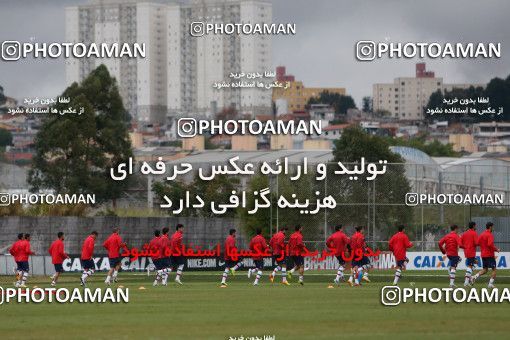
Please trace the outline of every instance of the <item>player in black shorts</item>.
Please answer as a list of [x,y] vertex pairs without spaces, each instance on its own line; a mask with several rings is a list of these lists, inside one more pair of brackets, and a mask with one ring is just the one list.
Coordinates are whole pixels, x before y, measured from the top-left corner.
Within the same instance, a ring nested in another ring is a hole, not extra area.
[[236,237],[236,229],[230,229],[227,237],[225,241],[225,251],[224,255],[225,261],[225,267],[224,271],[222,275],[221,286],[219,286],[223,288],[227,287],[227,282],[226,282],[229,272],[233,275],[235,275],[236,270],[242,267],[242,259],[238,256],[237,251],[235,235]]
[[493,227],[493,223],[489,221],[486,225],[486,231],[480,234],[478,239],[478,243],[481,249],[482,265],[483,269],[473,276],[472,283],[474,283],[480,276],[486,274],[490,268],[492,270],[491,277],[489,281],[488,288],[494,288],[494,283],[496,276],[496,270],[497,266],[496,262],[495,253],[501,250],[494,245]]
[[275,266],[271,275],[270,276],[270,281],[273,282],[277,272],[280,271],[282,272],[282,284],[288,285],[286,269],[287,269],[287,261],[285,249],[285,239],[288,228],[284,227],[279,231],[274,233],[270,241],[269,245],[272,251],[272,256],[273,262]]
[[248,269],[248,277],[250,277],[252,273],[256,273],[256,277],[253,284],[255,286],[257,286],[262,275],[262,271],[264,267],[264,255],[268,248],[267,243],[265,239],[262,235],[262,229],[257,227],[256,231],[256,235],[250,240],[249,248],[252,253],[252,258],[254,262],[255,268],[253,269]]
[[302,254],[304,254],[306,250],[303,240],[302,229],[302,225],[296,225],[294,233],[290,235],[289,242],[289,250],[292,260],[293,264],[293,268],[288,272],[289,278],[295,271],[299,272],[298,284],[304,285],[304,258]]

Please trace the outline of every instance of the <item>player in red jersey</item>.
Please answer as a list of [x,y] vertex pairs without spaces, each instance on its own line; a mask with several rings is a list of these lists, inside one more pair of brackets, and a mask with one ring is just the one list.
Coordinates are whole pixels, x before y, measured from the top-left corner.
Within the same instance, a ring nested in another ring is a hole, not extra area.
[[476,250],[478,243],[478,236],[476,230],[476,222],[469,222],[468,229],[462,234],[461,238],[461,242],[464,248],[464,254],[466,258],[466,266],[465,279],[464,286],[467,287],[471,286],[471,281],[473,269],[477,262],[476,257]]
[[346,262],[344,258],[347,248],[350,244],[350,240],[347,236],[343,231],[343,227],[340,223],[340,225],[335,226],[335,231],[326,241],[326,246],[333,252],[336,257],[338,261],[339,265],[336,276],[333,282],[334,284],[339,285],[340,281],[344,279],[344,266]]
[[285,241],[286,233],[288,229],[287,227],[283,227],[281,230],[273,234],[272,238],[270,239],[269,246],[271,248],[273,256],[273,261],[276,265],[273,270],[272,274],[270,274],[270,281],[273,282],[277,272],[280,271],[282,272],[282,284],[289,285],[287,281],[286,262],[285,245]]
[[159,248],[159,244],[161,236],[161,232],[159,230],[155,230],[153,239],[150,241],[149,246],[149,250],[151,255],[151,259],[154,266],[154,268],[156,272],[156,277],[153,286],[157,286],[160,280],[162,280],[162,275],[161,275],[163,268],[161,264],[161,261],[162,255]]
[[20,261],[20,244],[21,246],[23,239],[24,241],[24,236],[23,232],[18,234],[18,239],[14,242],[9,250],[9,252],[13,257],[16,264],[16,281],[14,285],[17,286],[21,283],[21,278],[23,273],[23,269],[22,266],[23,266]]
[[176,224],[176,231],[171,237],[170,241],[171,253],[172,253],[171,257],[170,270],[176,270],[176,277],[174,281],[178,284],[182,285],[181,278],[184,267],[185,261],[185,254],[183,254],[183,248],[182,243],[184,226],[181,224]]
[[406,254],[407,249],[413,246],[408,237],[404,232],[405,226],[401,224],[398,228],[398,232],[392,236],[389,242],[389,250],[392,251],[396,261],[396,270],[394,279],[393,284],[397,285],[399,280],[401,277],[401,273],[404,268],[409,260],[407,259]]
[[290,236],[288,246],[289,244],[289,253],[292,258],[294,266],[289,272],[290,277],[297,269],[299,273],[299,284],[303,285],[304,273],[304,259],[303,254],[306,249],[303,242],[302,228],[299,224],[295,228],[295,232]]
[[120,249],[125,248],[126,246],[119,234],[119,229],[120,228],[116,227],[112,229],[112,234],[104,241],[103,246],[107,251],[108,255],[110,268],[108,272],[107,276],[105,280],[105,284],[110,285],[112,280],[117,283],[117,278],[118,272],[121,267],[121,262]]
[[236,229],[229,229],[229,236],[226,237],[224,248],[225,269],[222,275],[221,287],[226,287],[227,285],[226,281],[228,277],[229,271],[233,275],[235,275],[235,271],[242,267],[242,260],[238,256],[236,244]]
[[97,231],[93,231],[85,240],[82,246],[81,258],[81,262],[83,271],[80,280],[80,284],[85,287],[86,285],[87,278],[94,274],[95,268],[93,257],[95,242],[98,235]]
[[57,232],[57,238],[51,245],[49,249],[49,253],[52,258],[52,263],[55,269],[55,274],[51,276],[52,281],[50,286],[55,286],[61,273],[63,273],[63,268],[62,264],[65,259],[69,258],[68,254],[64,251],[64,232]]
[[450,287],[456,287],[454,283],[455,282],[456,268],[460,260],[458,253],[459,247],[463,248],[461,239],[458,233],[458,225],[450,225],[451,232],[446,235],[440,240],[438,244],[440,249],[443,254],[446,254],[449,260],[449,271]]
[[36,255],[31,249],[30,240],[30,234],[26,233],[28,234],[24,234],[23,240],[19,243],[18,248],[17,254],[21,265],[22,272],[20,278],[18,282],[16,282],[16,286],[23,288],[26,287],[26,282],[28,278],[29,274],[29,264],[28,260],[30,255]]
[[[350,286],[359,286],[360,284],[359,280],[363,275],[363,266],[366,262],[364,254],[366,246],[364,235],[364,231],[362,226],[355,226],[355,233],[351,237],[350,241],[351,251],[351,255],[353,258],[351,262],[351,274],[347,282]],[[352,281],[354,277],[354,282]]]
[[158,246],[161,258],[160,259],[160,265],[162,269],[158,270],[158,274],[161,279],[162,285],[166,286],[169,274],[171,270],[170,265],[170,253],[171,255],[170,241],[168,236],[169,228],[165,226],[162,230],[162,234],[159,240]]
[[[249,248],[253,255],[252,256],[255,266],[252,272],[256,272],[256,277],[253,283],[254,286],[257,286],[262,275],[262,271],[264,267],[264,258],[263,254],[267,251],[268,247],[266,240],[262,235],[262,229],[257,227],[256,231],[256,235],[250,240]],[[250,273],[248,276],[250,277]]]
[[493,226],[493,222],[488,222],[486,225],[486,231],[480,234],[478,239],[478,243],[481,249],[481,253],[483,269],[473,276],[472,283],[473,283],[482,275],[488,272],[488,269],[491,268],[492,270],[491,276],[489,281],[488,288],[494,288],[494,283],[496,276],[496,266],[495,252],[500,252],[500,249],[496,247],[494,243]]

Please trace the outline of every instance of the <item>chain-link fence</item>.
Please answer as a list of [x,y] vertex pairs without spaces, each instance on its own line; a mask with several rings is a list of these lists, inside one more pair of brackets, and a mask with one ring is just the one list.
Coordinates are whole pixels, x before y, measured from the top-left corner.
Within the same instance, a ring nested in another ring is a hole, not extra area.
[[[491,221],[495,224],[494,236],[498,245],[502,250],[510,250],[510,166],[495,166],[489,163],[480,165],[471,165],[457,164],[443,168],[437,165],[409,164],[386,164],[387,171],[371,180],[367,179],[369,173],[357,175],[357,179],[348,174],[335,174],[339,169],[336,163],[327,164],[327,177],[317,181],[319,174],[314,166],[309,167],[308,174],[295,181],[290,180],[291,175],[272,176],[269,180],[272,191],[289,199],[294,198],[301,202],[307,199],[312,202],[307,209],[281,209],[276,201],[271,203],[270,223],[276,230],[285,226],[292,227],[298,224],[303,226],[304,234],[308,246],[313,249],[323,249],[326,238],[333,232],[334,225],[343,224],[348,234],[353,234],[355,226],[363,226],[368,244],[381,249],[387,249],[387,242],[400,223],[406,225],[406,232],[414,242],[415,250],[437,250],[437,241],[448,232],[450,224],[457,224],[462,231],[469,221],[477,222],[478,232],[483,232],[486,222]],[[338,203],[334,209],[322,209],[317,213],[311,214],[316,205],[316,197],[330,196]],[[357,164],[342,164],[348,169],[353,169]]]
[[[309,248],[318,250],[323,249],[325,241],[337,224],[342,224],[347,234],[352,234],[355,226],[363,226],[368,244],[379,249],[386,249],[389,238],[395,233],[397,225],[404,224],[410,239],[414,240],[415,250],[436,250],[439,239],[449,231],[449,225],[456,224],[463,230],[470,220],[477,223],[478,232],[483,232],[486,222],[491,221],[495,224],[494,233],[496,242],[502,250],[510,250],[510,166],[501,160],[487,159],[472,160],[463,158],[443,159],[439,158],[429,164],[415,163],[375,164],[343,163],[343,168],[337,163],[315,163],[309,160],[305,173],[303,163],[288,163],[288,173],[277,175],[263,175],[259,172],[253,176],[242,176],[230,180],[237,189],[250,193],[268,187],[271,192],[271,206],[249,217],[242,208],[231,212],[229,217],[239,217],[239,226],[251,234],[255,227],[263,227],[269,235],[283,227],[289,227],[290,231],[298,224],[303,226],[304,237]],[[129,205],[136,203],[156,209],[161,201],[149,188],[153,183],[165,182],[164,178],[154,178],[138,180],[138,189],[129,191]],[[281,208],[278,199],[282,195],[292,204],[302,204],[308,200],[305,208]],[[330,196],[337,202],[335,208],[317,208],[318,201]],[[203,169],[217,163],[197,164]],[[191,182],[197,177],[196,173],[185,180]],[[213,188],[222,194],[222,185]],[[261,163],[253,163],[255,169],[260,169]],[[376,171],[382,171],[384,165],[385,171],[374,176]],[[170,213],[162,209],[158,212],[164,214]],[[244,162],[238,162],[240,168],[244,166]],[[166,182],[171,187],[176,183]],[[151,184],[145,185],[144,180]],[[142,197],[147,197],[146,203]]]

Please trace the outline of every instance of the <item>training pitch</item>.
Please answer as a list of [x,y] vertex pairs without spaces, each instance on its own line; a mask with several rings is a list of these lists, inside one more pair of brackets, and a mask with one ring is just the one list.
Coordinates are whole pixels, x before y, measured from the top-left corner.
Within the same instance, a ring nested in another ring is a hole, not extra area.
[[[221,273],[211,272],[184,273],[182,286],[175,285],[171,274],[168,287],[152,287],[153,275],[121,272],[117,284],[129,289],[129,303],[111,304],[8,303],[0,306],[0,339],[9,339],[225,339],[273,336],[277,339],[336,339],[340,338],[371,339],[431,339],[456,338],[460,339],[507,338],[510,327],[510,303],[408,303],[393,307],[382,306],[380,289],[393,281],[393,271],[372,271],[371,282],[358,287],[351,287],[344,283],[333,288],[327,288],[335,273],[323,272],[305,272],[305,286],[298,285],[296,275],[291,280],[291,286],[281,286],[279,276],[272,285],[265,271],[260,286],[254,287],[246,275],[246,270],[240,270],[235,277],[230,276],[228,288],[219,288]],[[443,288],[448,286],[447,270],[439,272],[405,272],[399,287]],[[78,286],[79,274],[64,274],[58,287],[73,288]],[[510,271],[500,271],[495,285],[500,289],[510,287]],[[50,287],[48,277],[30,277],[28,287]],[[89,282],[88,288],[104,287],[105,273],[96,273]],[[1,276],[0,287],[12,287],[13,277]],[[488,277],[484,276],[476,283],[475,288],[486,287]],[[462,287],[464,272],[458,271],[456,285]]]

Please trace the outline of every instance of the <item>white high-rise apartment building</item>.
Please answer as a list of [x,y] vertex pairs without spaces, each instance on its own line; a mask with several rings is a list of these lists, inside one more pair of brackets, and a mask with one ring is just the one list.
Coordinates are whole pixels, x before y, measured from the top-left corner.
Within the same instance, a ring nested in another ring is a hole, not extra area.
[[66,8],[66,42],[101,43],[144,43],[146,47],[146,58],[110,58],[98,59],[94,58],[66,59],[66,79],[68,84],[83,80],[90,72],[101,64],[106,65],[111,73],[117,80],[126,109],[140,121],[163,123],[167,112],[167,98],[166,85],[167,81],[166,64],[167,60],[166,55],[166,6],[158,3],[135,1],[121,2],[117,0],[92,0],[90,4]]
[[92,0],[90,4],[66,8],[66,41],[90,43],[146,43],[146,58],[128,59],[66,59],[66,78],[68,84],[84,79],[91,71],[102,63],[106,65],[113,76],[117,79],[126,108],[139,122],[154,123],[164,123],[167,115],[200,115],[214,113],[224,108],[233,106],[242,113],[252,114],[267,113],[271,106],[271,91],[251,88],[215,89],[212,85],[217,82],[231,82],[230,73],[271,71],[271,37],[267,35],[240,35],[212,34],[194,38],[190,33],[191,22],[218,23],[272,23],[272,7],[270,3],[257,0],[196,0],[186,3],[157,2],[153,0]]
[[476,87],[481,86],[485,87],[485,84],[447,84],[443,83],[443,78],[435,76],[434,72],[426,71],[425,63],[418,63],[416,66],[416,77],[401,77],[395,78],[393,83],[383,84],[373,84],[373,111],[387,111],[394,117],[403,120],[422,120],[424,117],[424,108],[427,106],[430,95],[438,90],[443,91],[450,91],[454,88],[459,88],[466,89],[472,86]]

